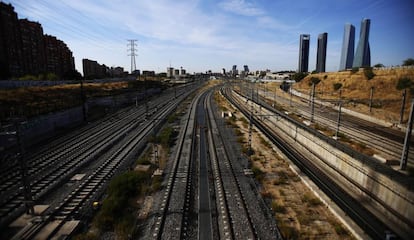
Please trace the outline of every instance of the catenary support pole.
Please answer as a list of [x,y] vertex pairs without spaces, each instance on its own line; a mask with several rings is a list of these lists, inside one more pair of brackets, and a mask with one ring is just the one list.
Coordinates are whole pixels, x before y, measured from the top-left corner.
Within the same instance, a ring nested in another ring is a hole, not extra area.
[[409,149],[411,136],[414,118],[414,99],[412,99],[410,113],[405,137],[403,150],[400,165],[400,169],[402,170],[406,170],[408,158]]

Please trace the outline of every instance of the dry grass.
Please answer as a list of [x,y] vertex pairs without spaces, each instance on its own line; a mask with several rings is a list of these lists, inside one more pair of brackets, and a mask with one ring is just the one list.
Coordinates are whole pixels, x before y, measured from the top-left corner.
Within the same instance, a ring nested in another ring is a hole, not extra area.
[[[42,87],[31,87],[12,89],[0,89],[0,120],[3,120],[11,115],[14,115],[30,117],[51,112],[81,105],[81,95],[80,84],[67,84],[63,85]],[[87,98],[117,95],[140,87],[138,83],[136,86],[130,86],[128,82],[118,82],[114,83],[84,83],[84,93]]]
[[[334,83],[342,83],[342,96],[346,103],[345,107],[360,112],[367,113],[384,120],[394,122],[399,119],[399,113],[401,105],[401,100],[402,92],[396,89],[397,81],[403,77],[407,77],[414,81],[414,69],[393,69],[389,70],[374,70],[375,77],[368,81],[362,70],[352,74],[351,71],[324,73],[311,74],[295,85],[295,88],[305,93],[309,93],[310,89],[309,84],[311,77],[316,77],[322,80],[316,87],[317,97],[325,99],[337,99],[339,92],[334,90]],[[374,108],[372,113],[369,113],[368,103],[370,96],[370,87],[374,87]],[[406,111],[405,116],[408,116],[410,101],[406,101]],[[408,94],[407,99],[413,98],[413,95]]]
[[[262,186],[261,195],[263,197],[271,199],[271,207],[274,211],[278,226],[282,234],[285,239],[354,239],[351,235],[333,215],[314,195],[299,178],[289,167],[289,163],[276,152],[272,149],[270,144],[266,141],[255,130],[252,135],[252,147],[256,150],[251,157],[251,161],[252,167]],[[248,133],[248,127],[244,118],[241,114],[237,112],[236,116],[238,120],[236,123],[241,133]],[[224,104],[227,108],[232,109],[222,96],[218,96],[217,99],[220,104]],[[243,142],[243,148],[246,148],[247,134],[239,135],[240,141]],[[240,139],[244,138],[244,142]]]

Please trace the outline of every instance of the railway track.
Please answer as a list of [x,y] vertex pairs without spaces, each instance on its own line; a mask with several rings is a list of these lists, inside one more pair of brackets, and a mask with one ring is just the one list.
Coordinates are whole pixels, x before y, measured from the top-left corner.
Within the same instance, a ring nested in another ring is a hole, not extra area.
[[[144,112],[143,109],[133,110],[128,115],[121,114],[119,120],[106,123],[92,129],[88,128],[84,132],[83,139],[70,138],[62,144],[59,144],[60,147],[51,151],[51,153],[41,154],[28,163],[28,174],[31,179],[32,193],[34,200],[39,199],[51,190],[84,166],[98,157],[106,150],[119,141],[124,135],[138,127],[144,120],[142,116]],[[9,221],[8,217],[13,218],[24,210],[22,190],[19,188],[20,182],[19,169],[14,169],[14,171],[2,178],[1,186],[4,186],[0,203],[0,219],[5,222]]]
[[[75,173],[96,160],[102,154],[110,149],[116,144],[123,141],[134,132],[141,132],[154,126],[150,122],[145,120],[145,111],[141,108],[129,108],[116,115],[103,119],[105,120],[91,126],[87,126],[78,131],[77,134],[71,134],[49,145],[55,147],[48,151],[43,148],[36,154],[30,154],[34,158],[28,161],[29,174],[32,179],[31,183],[34,200],[39,200],[55,188],[59,186],[66,180],[70,178]],[[25,209],[23,203],[24,199],[21,191],[18,187],[20,184],[20,179],[17,174],[13,174],[12,168],[3,171],[0,179],[2,184],[0,207],[0,228],[3,228],[8,223],[21,214]],[[176,95],[180,97],[176,100],[170,101],[175,94],[171,93],[161,98],[154,100],[150,107],[151,107],[150,113],[154,119],[161,119],[159,113],[169,112],[183,99],[191,92],[181,91]],[[18,168],[13,170],[18,173]]]
[[[273,220],[273,214],[264,215],[262,207],[266,208],[264,202],[258,203],[257,192],[251,191],[250,185],[242,186],[247,183],[246,179],[253,180],[243,174],[239,167],[235,167],[236,160],[229,157],[224,141],[221,136],[211,104],[212,88],[200,94],[193,100],[185,117],[185,123],[178,139],[176,154],[166,182],[164,191],[161,195],[160,205],[154,212],[154,222],[151,228],[150,239],[217,239],[281,239]],[[194,172],[198,172],[198,177],[192,177]]]
[[218,218],[221,223],[220,226],[222,226],[220,234],[221,238],[226,239],[238,239],[242,238],[249,239],[256,239],[258,238],[256,230],[248,209],[247,209],[244,196],[233,168],[232,164],[227,155],[223,140],[219,132],[211,107],[209,100],[207,104],[209,132],[208,133],[208,137],[209,149],[211,157],[214,182],[215,188],[217,195],[216,204],[219,208],[218,213]]
[[[36,234],[40,232],[48,226],[54,225],[53,231],[52,231],[46,236],[48,239],[54,237],[65,224],[73,218],[81,216],[84,207],[90,207],[92,202],[96,197],[96,196],[101,194],[111,177],[116,174],[125,162],[128,157],[134,150],[142,148],[145,142],[145,138],[152,133],[152,123],[148,120],[141,129],[126,135],[126,140],[96,169],[61,202],[47,217],[47,221],[38,222],[25,229],[13,238],[16,239],[27,239],[36,238]],[[162,119],[175,108],[175,104],[171,103],[165,110],[156,114],[151,118],[158,119]]]
[[179,136],[177,152],[174,158],[173,165],[168,177],[168,181],[162,196],[162,202],[160,207],[156,214],[156,218],[154,226],[153,226],[151,238],[156,239],[180,239],[185,238],[185,233],[187,223],[185,217],[188,213],[191,195],[191,180],[193,145],[195,130],[195,116],[197,103],[200,99],[200,95],[197,95],[197,97],[193,99],[191,103],[185,119],[184,129]]
[[[218,138],[214,141],[215,149],[224,152],[223,158],[217,158],[221,161],[218,163],[224,166],[224,171],[226,171],[226,167],[231,171],[231,175],[226,175],[225,173],[223,180],[232,175],[237,186],[237,189],[241,197],[243,206],[247,215],[249,222],[249,228],[253,231],[255,239],[283,239],[278,229],[273,213],[264,201],[261,196],[254,179],[249,175],[245,175],[245,170],[249,168],[249,161],[245,155],[241,154],[242,151],[240,145],[236,143],[236,137],[233,129],[227,127],[227,123],[225,121],[220,115],[220,110],[216,103],[210,99],[207,105],[208,114],[211,124],[211,130],[213,134],[213,138]],[[214,133],[218,131],[218,135],[214,134]],[[239,237],[235,237],[235,239],[239,239]]]
[[[370,148],[375,150],[376,153],[388,160],[392,160],[395,162],[400,160],[404,139],[404,133],[395,129],[391,129],[342,113],[340,131],[348,137],[366,145]],[[335,131],[337,126],[338,110],[316,103],[315,104],[315,122],[323,126],[328,127],[331,131]],[[302,101],[297,102],[293,102],[293,108],[286,107],[300,115],[310,119],[311,113],[309,106],[308,99],[302,99]],[[272,97],[269,98],[264,90],[259,90],[259,100],[254,99],[256,103],[258,101],[263,105],[270,109],[271,108],[269,102]],[[284,102],[283,106],[290,106],[289,100],[278,97],[278,102]],[[409,156],[409,163],[414,166],[414,152],[410,151]],[[409,145],[414,148],[414,141]],[[275,100],[274,95],[272,101]]]
[[[382,221],[377,218],[360,204],[357,200],[353,198],[334,181],[313,163],[304,155],[298,151],[287,141],[278,136],[278,134],[272,131],[270,126],[266,125],[260,118],[254,116],[252,119],[253,124],[287,156],[323,191],[357,223],[368,235],[374,239],[385,239],[385,234],[389,229]],[[233,105],[238,107],[245,116],[249,116],[250,112],[242,102],[232,96],[231,90],[226,89],[223,93],[226,97]]]

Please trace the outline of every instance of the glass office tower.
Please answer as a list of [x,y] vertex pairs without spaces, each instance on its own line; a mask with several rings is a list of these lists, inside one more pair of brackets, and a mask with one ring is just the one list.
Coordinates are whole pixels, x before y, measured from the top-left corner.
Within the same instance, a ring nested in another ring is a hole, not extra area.
[[353,63],[353,67],[370,67],[371,63],[370,49],[369,42],[370,19],[363,19],[361,23],[360,37],[359,40]]
[[300,37],[299,59],[298,73],[299,72],[308,72],[309,54],[310,35],[308,34],[301,34]]
[[343,42],[341,56],[340,65],[339,70],[343,70],[352,68],[354,57],[355,27],[351,24],[346,24],[344,30]]
[[326,33],[319,34],[318,37],[317,50],[316,69],[317,72],[325,72],[326,64],[326,60],[327,42],[327,38],[328,34],[325,32]]

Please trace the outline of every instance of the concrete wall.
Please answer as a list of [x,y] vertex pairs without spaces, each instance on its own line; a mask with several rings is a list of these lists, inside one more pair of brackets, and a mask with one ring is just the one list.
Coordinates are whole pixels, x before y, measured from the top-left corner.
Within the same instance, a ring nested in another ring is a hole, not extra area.
[[[332,176],[333,180],[344,186],[355,197],[361,200],[361,204],[367,205],[388,218],[388,222],[392,225],[397,227],[402,230],[399,234],[407,236],[414,236],[414,197],[413,188],[402,175],[387,167],[378,163],[373,159],[366,156],[362,159],[360,153],[351,151],[331,138],[327,139],[307,128],[303,124],[297,125],[284,116],[278,116],[269,118],[278,133],[282,134],[301,148],[305,149],[315,155],[317,159],[315,163],[322,168]],[[269,112],[267,112],[262,109],[263,114],[273,115]]]

